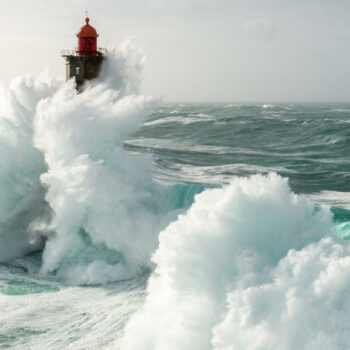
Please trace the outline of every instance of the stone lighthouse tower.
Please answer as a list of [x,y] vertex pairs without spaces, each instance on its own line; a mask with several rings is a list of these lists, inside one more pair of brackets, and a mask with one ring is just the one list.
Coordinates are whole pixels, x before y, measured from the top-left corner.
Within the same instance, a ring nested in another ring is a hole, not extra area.
[[78,40],[78,46],[75,51],[69,51],[65,50],[61,52],[66,61],[66,81],[74,77],[75,77],[77,90],[81,91],[83,85],[86,80],[90,80],[96,78],[99,74],[102,62],[103,62],[105,50],[97,48],[97,39],[98,35],[94,27],[89,24],[89,18],[85,18],[86,23],[77,34]]

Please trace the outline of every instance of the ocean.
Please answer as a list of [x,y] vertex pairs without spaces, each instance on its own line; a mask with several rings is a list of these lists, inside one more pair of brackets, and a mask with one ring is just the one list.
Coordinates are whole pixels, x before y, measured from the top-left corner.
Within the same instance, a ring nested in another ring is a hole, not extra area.
[[73,83],[64,83],[47,76],[36,78],[25,76],[14,79],[10,86],[0,92],[0,349],[85,349],[190,350],[277,349],[350,349],[349,339],[350,233],[350,103],[169,103],[139,94],[140,57],[135,47],[126,45],[112,52],[100,79],[80,94],[76,94]]

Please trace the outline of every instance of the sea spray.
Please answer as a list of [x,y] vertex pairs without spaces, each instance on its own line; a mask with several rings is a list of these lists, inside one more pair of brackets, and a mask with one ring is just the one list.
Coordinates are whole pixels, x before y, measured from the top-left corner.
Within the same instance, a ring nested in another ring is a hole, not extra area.
[[97,81],[103,84],[107,87],[119,92],[121,96],[139,94],[143,76],[143,69],[146,59],[146,58],[143,52],[135,43],[133,38],[128,38],[117,48],[112,46],[108,48],[108,54],[105,58],[100,75]]
[[33,145],[33,120],[38,101],[54,94],[60,86],[60,82],[43,74],[35,79],[29,75],[14,79],[8,88],[2,87],[0,91],[0,143],[1,149],[0,160],[0,261],[4,261],[41,248],[43,242],[41,238],[42,229],[38,234],[36,228],[49,220],[50,209],[44,199],[45,191],[40,182],[39,178],[40,174],[46,171],[46,167],[43,156]]
[[[55,214],[49,226],[56,235],[48,238],[43,255],[43,272],[54,272],[74,283],[101,283],[131,277],[143,272],[149,261],[149,256],[156,247],[157,235],[167,216],[159,217],[155,211],[148,209],[153,201],[152,162],[149,155],[132,155],[123,149],[123,138],[140,127],[145,118],[151,113],[157,102],[152,98],[134,94],[133,85],[128,83],[131,67],[124,64],[117,66],[121,60],[120,51],[116,60],[111,52],[107,60],[111,69],[105,68],[104,73],[109,78],[92,84],[79,94],[74,89],[73,82],[69,83],[55,95],[39,103],[35,121],[35,145],[44,155],[49,170],[41,176],[41,181],[47,189],[46,199]],[[142,62],[134,62],[137,71]],[[128,54],[123,46],[123,53]],[[116,88],[110,88],[114,84]]]
[[[230,302],[233,306],[233,295],[239,291],[250,291],[270,283],[286,263],[282,259],[289,260],[294,256],[298,258],[298,253],[292,253],[293,249],[305,249],[305,253],[300,253],[301,261],[296,263],[303,264],[302,256],[308,252],[308,244],[319,241],[322,237],[333,234],[332,215],[327,207],[315,208],[313,204],[303,196],[297,196],[290,191],[287,181],[274,173],[267,176],[256,175],[249,178],[237,178],[224,188],[207,190],[197,196],[191,208],[175,222],[170,224],[159,236],[159,246],[153,257],[156,267],[149,281],[148,294],[144,307],[135,315],[127,326],[123,345],[125,349],[175,349],[223,349],[243,348],[255,349],[250,327],[242,329],[237,340],[229,334],[239,331],[239,327],[253,311],[257,314],[256,319],[251,318],[252,327],[261,321],[263,326],[269,319],[269,313],[278,313],[278,308],[284,310],[280,304],[272,308],[255,298],[249,306],[251,311],[244,308],[248,301],[241,295],[242,311],[247,315],[243,318],[225,303]],[[322,272],[332,260],[332,253],[330,259],[321,266],[315,266],[316,272],[312,274],[306,273],[303,278],[313,278]],[[269,348],[269,339],[264,342],[263,333],[258,343],[260,347]],[[219,336],[225,332],[231,337],[227,342]],[[282,298],[289,288],[279,288]],[[315,245],[321,247],[326,243],[322,241]],[[290,282],[292,288],[293,284],[288,275],[284,277]],[[236,324],[230,329],[233,316]],[[306,344],[308,339],[301,340],[299,344]],[[230,320],[220,325],[226,316]],[[240,343],[241,337],[246,337],[246,341]],[[330,238],[327,244],[332,246],[333,242]],[[286,348],[282,345],[273,349]],[[272,335],[278,338],[278,332]],[[272,291],[270,297],[275,298]],[[310,264],[317,262],[313,259]]]
[[[72,86],[67,86],[51,99],[44,101],[39,105],[37,114],[35,144],[45,155],[49,171],[41,176],[41,181],[48,189],[46,199],[55,213],[50,228],[55,231],[55,235],[47,241],[43,257],[43,272],[57,270],[74,282],[74,274],[83,283],[106,282],[110,279],[123,279],[135,275],[148,260],[148,256],[156,247],[156,238],[159,223],[155,214],[147,209],[146,203],[151,195],[151,162],[148,156],[131,155],[123,150],[122,136],[137,127],[145,116],[150,113],[154,102],[149,98],[128,96],[121,98],[113,91],[105,89],[100,86],[92,87],[81,94],[77,95]],[[109,248],[118,252],[109,262],[103,259],[105,253],[94,255],[90,245],[99,245],[107,252]]]
[[27,76],[15,79],[9,89],[1,89],[0,140],[3,150],[0,171],[0,260],[4,261],[37,250],[43,250],[41,273],[52,273],[75,284],[104,283],[136,276],[145,272],[151,267],[150,256],[157,246],[157,235],[183,208],[189,206],[195,193],[202,190],[203,186],[160,186],[153,181],[152,156],[144,154],[132,154],[124,150],[123,142],[126,137],[137,130],[158,104],[158,100],[138,94],[144,57],[132,41],[126,41],[117,49],[110,49],[98,80],[88,83],[83,93],[76,93],[73,80],[65,83],[51,79],[44,75],[38,78]]
[[336,241],[331,238],[325,238],[298,251],[292,250],[279,263],[277,267],[265,273],[264,282],[238,286],[227,293],[227,306],[223,320],[213,330],[212,348],[221,350],[232,349],[284,349],[288,350],[301,349],[323,350],[334,349],[349,349],[350,345],[347,322],[350,309],[350,301],[348,295],[350,280],[350,245],[348,241]]

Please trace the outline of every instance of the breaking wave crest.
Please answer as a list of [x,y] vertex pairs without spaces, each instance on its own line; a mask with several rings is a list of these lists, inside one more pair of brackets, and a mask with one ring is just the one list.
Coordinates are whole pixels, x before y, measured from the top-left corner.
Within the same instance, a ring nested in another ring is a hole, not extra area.
[[159,246],[153,257],[156,268],[149,281],[148,292],[144,307],[134,315],[126,328],[123,346],[127,349],[254,349],[347,349],[350,344],[344,327],[350,307],[346,289],[349,284],[350,247],[347,241],[336,240],[330,209],[325,206],[315,207],[306,197],[293,194],[290,190],[287,181],[274,173],[267,176],[256,175],[249,178],[237,178],[224,188],[208,190],[197,196],[191,208],[159,234]]

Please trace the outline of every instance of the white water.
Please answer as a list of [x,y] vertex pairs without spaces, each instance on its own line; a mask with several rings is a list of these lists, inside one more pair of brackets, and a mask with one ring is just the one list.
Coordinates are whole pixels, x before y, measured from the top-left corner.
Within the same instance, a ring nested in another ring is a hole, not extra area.
[[[45,246],[43,272],[58,270],[72,282],[93,283],[126,278],[136,274],[143,265],[147,265],[150,253],[155,249],[156,236],[159,230],[160,220],[155,213],[146,208],[152,194],[151,162],[147,156],[132,156],[123,150],[122,138],[136,129],[150,112],[153,105],[153,100],[140,96],[121,96],[119,93],[98,85],[77,96],[72,86],[65,87],[51,99],[41,102],[38,107],[35,128],[35,145],[43,152],[49,171],[41,176],[41,181],[48,189],[46,199],[55,213],[50,228],[56,233],[54,237],[50,237]],[[120,257],[114,255],[109,263],[103,258],[109,252],[100,253],[94,249],[98,243],[119,253]],[[77,253],[80,257],[83,262],[77,261]]]
[[350,194],[349,192],[327,191],[323,191],[321,192],[308,195],[309,199],[315,202],[322,203],[335,206],[339,208],[344,208],[342,209],[350,210]]
[[36,249],[43,244],[30,225],[34,220],[44,220],[49,216],[47,204],[44,200],[45,192],[40,182],[39,176],[46,168],[42,154],[33,147],[33,121],[37,102],[51,95],[57,90],[59,83],[43,75],[37,79],[26,76],[14,79],[8,89],[0,88],[0,143],[1,147],[0,160],[0,243],[0,262]]
[[230,185],[222,189],[208,190],[197,196],[195,202],[188,212],[161,232],[159,246],[153,258],[157,267],[149,281],[147,298],[144,307],[136,313],[127,326],[123,345],[125,349],[314,349],[348,349],[350,345],[346,330],[347,317],[350,307],[347,290],[350,280],[350,245],[346,242],[333,240],[332,215],[327,207],[321,207],[318,211],[305,197],[294,195],[290,190],[286,181],[273,174],[266,177],[258,175],[234,180]]

